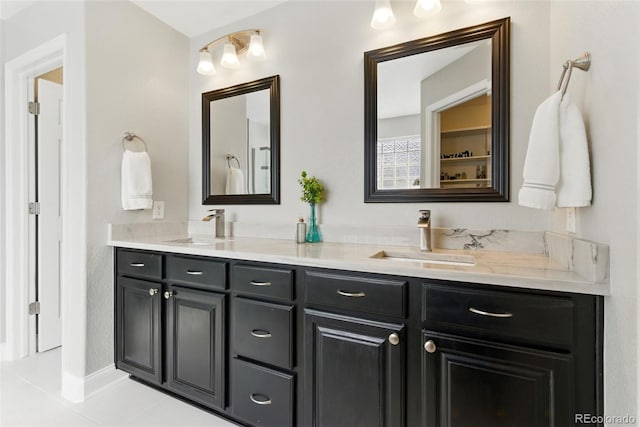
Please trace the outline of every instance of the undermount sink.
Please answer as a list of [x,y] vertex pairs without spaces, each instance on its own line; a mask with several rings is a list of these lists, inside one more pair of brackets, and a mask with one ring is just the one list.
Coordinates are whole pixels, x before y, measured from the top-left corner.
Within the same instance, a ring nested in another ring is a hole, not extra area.
[[210,246],[228,239],[220,238],[211,239],[203,238],[185,237],[187,238],[182,238],[171,240],[165,241],[165,243],[171,243],[186,244],[204,246]]
[[375,259],[380,259],[399,262],[416,262],[434,264],[461,266],[475,266],[475,257],[468,255],[464,255],[428,252],[411,252],[395,250],[382,250],[369,257]]

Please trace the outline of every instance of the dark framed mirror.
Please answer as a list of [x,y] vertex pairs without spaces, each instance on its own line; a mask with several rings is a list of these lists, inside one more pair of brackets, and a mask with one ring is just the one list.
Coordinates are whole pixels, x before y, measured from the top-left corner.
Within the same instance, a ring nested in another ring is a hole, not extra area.
[[202,94],[202,184],[204,205],[221,204],[280,204],[280,106],[279,75],[208,92]]
[[365,202],[503,202],[509,200],[510,76],[510,18],[498,20],[371,51],[364,53],[365,109]]

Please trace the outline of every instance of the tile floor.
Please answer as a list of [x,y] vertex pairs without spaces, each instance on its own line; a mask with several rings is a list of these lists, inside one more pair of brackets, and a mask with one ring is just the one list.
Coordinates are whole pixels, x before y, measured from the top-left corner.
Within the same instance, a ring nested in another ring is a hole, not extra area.
[[117,382],[87,398],[84,402],[75,404],[64,400],[60,394],[60,350],[56,349],[17,361],[2,363],[0,373],[0,426],[181,426],[235,427],[234,424],[131,380],[127,379]]

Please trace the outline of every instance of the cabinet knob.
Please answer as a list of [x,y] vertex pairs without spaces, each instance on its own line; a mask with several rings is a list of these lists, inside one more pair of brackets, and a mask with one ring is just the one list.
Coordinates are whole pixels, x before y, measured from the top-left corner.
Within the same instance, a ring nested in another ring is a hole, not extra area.
[[149,295],[152,296],[156,295],[158,293],[158,289],[154,288],[150,288],[152,289],[149,289]]
[[425,342],[424,347],[425,351],[429,353],[434,353],[437,349],[435,342],[431,340],[429,340]]
[[397,333],[393,333],[389,335],[388,339],[390,343],[391,344],[395,346],[399,344],[400,342],[400,338],[398,334]]
[[173,296],[173,292],[171,291],[165,291],[164,294],[164,298],[167,300],[171,297]]

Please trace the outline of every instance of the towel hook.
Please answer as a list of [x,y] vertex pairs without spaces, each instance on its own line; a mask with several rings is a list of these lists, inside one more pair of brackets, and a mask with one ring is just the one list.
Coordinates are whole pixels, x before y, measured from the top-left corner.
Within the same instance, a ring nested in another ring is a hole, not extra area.
[[235,160],[237,162],[238,168],[239,170],[240,168],[240,163],[237,157],[234,156],[230,154],[229,153],[226,157],[229,169],[231,166],[230,162],[231,160]]
[[563,65],[563,70],[560,79],[558,83],[557,90],[562,90],[562,96],[563,98],[568,87],[571,76],[572,69],[575,67],[587,72],[590,68],[591,62],[591,56],[590,52],[586,52],[581,56],[574,60],[567,60]]
[[125,132],[122,139],[122,145],[123,151],[126,151],[125,141],[130,142],[137,138],[139,140],[143,143],[146,152],[148,152],[148,148],[146,142],[141,138],[134,133],[130,132]]

